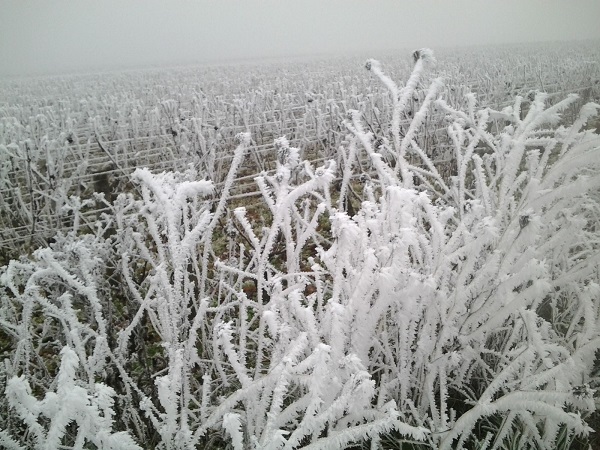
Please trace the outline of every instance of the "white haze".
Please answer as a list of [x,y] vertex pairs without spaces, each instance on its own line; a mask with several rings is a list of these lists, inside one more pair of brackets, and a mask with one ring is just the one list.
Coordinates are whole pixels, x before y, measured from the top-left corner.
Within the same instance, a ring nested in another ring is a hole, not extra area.
[[439,47],[523,42],[600,39],[600,0],[505,0],[501,1],[459,0],[446,1],[418,0],[355,1],[351,0],[233,1],[81,0],[77,1],[55,0],[1,0],[0,5],[0,76],[14,76],[82,70],[104,70],[148,66],[228,61],[232,60],[319,54],[348,53],[416,47]]

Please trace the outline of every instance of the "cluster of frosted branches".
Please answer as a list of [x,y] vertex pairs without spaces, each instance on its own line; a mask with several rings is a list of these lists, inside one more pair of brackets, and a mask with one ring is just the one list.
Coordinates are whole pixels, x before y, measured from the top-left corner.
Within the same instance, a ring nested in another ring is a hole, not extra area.
[[[360,211],[352,220],[338,215],[338,241],[323,258],[330,271],[345,271],[347,276],[333,276],[333,298],[347,304],[349,321],[345,337],[352,352],[371,364],[367,371],[378,374],[380,402],[393,398],[413,423],[431,430],[431,443],[442,448],[460,448],[476,440],[474,429],[484,423],[491,431],[480,437],[484,448],[504,448],[506,437],[521,433],[524,441],[542,448],[554,448],[560,432],[566,431],[569,437],[589,431],[580,414],[595,409],[590,386],[595,353],[600,344],[598,307],[600,250],[597,229],[600,176],[600,137],[581,128],[600,106],[588,103],[572,127],[557,126],[561,114],[575,99],[575,95],[546,109],[544,94],[538,94],[524,119],[520,120],[520,98],[503,111],[476,110],[473,97],[468,111],[454,111],[441,99],[435,103],[448,113],[448,133],[454,145],[456,170],[452,177],[444,177],[408,133],[394,141],[400,167],[388,167],[374,148],[374,136],[364,132],[356,112],[346,124],[354,136],[349,147],[361,145],[370,156],[378,177],[364,186],[365,200]],[[505,123],[501,133],[489,133],[490,116]],[[419,129],[418,117],[429,108],[426,100],[410,126]],[[404,157],[406,151],[418,156],[419,164],[409,164]],[[439,81],[434,82],[428,94],[438,89]],[[376,71],[387,85],[391,81]],[[352,237],[340,243],[344,233]],[[351,157],[346,170],[351,171]]]
[[[409,443],[427,448],[500,449],[517,442],[523,447],[554,449],[590,432],[586,419],[594,410],[595,354],[600,346],[600,235],[600,136],[584,128],[600,105],[586,104],[574,124],[565,124],[561,115],[575,100],[574,96],[547,108],[545,95],[539,93],[523,115],[520,98],[502,111],[477,110],[475,96],[467,96],[465,111],[454,109],[444,100],[443,81],[434,80],[408,126],[401,129],[400,118],[434,58],[430,50],[415,51],[415,69],[402,89],[372,59],[366,66],[389,88],[394,108],[390,125],[377,136],[364,122],[364,111],[349,111],[344,124],[347,136],[337,158],[314,168],[286,138],[276,139],[276,170],[254,178],[263,198],[259,205],[241,207],[229,195],[241,161],[252,146],[250,134],[242,134],[220,193],[194,170],[157,174],[139,169],[132,178],[134,189],[118,196],[95,235],[58,236],[54,245],[0,269],[0,328],[11,345],[1,369],[6,397],[0,401],[0,443],[8,448],[124,448],[342,449],[355,445],[376,450]],[[452,173],[443,173],[415,139],[434,107],[446,114],[448,139],[454,151]]]

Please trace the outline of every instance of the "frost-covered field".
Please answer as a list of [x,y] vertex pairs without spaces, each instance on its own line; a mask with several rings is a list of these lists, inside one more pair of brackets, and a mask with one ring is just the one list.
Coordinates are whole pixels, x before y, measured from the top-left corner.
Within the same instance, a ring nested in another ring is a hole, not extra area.
[[0,260],[0,342],[4,357],[0,370],[0,444],[7,448],[314,449],[412,449],[585,448],[594,421],[600,373],[595,354],[600,346],[600,135],[595,132],[600,94],[600,45],[580,43],[439,52],[436,59],[428,49],[405,55],[380,55],[379,60],[344,58],[3,81],[0,86]]
[[[74,209],[82,213],[79,222],[88,227],[108,208],[102,201],[90,202],[92,192],[104,193],[109,201],[124,189],[130,173],[137,167],[147,167],[156,172],[167,169],[184,171],[190,163],[215,183],[222,183],[232,157],[237,133],[250,132],[253,143],[250,153],[236,179],[232,195],[242,198],[260,195],[253,178],[258,173],[275,169],[274,139],[284,136],[301,151],[302,157],[318,163],[331,159],[342,165],[340,149],[347,131],[342,122],[350,109],[360,110],[369,130],[380,140],[386,137],[394,109],[388,89],[363,68],[366,57],[304,60],[149,71],[65,76],[0,82],[0,246],[5,259],[47,243],[61,228],[72,225]],[[600,98],[600,45],[592,44],[483,48],[442,51],[437,69],[427,75],[407,101],[406,110],[399,113],[403,134],[427,94],[424,88],[436,77],[442,77],[445,86],[440,95],[454,109],[468,108],[468,93],[475,92],[478,108],[492,107],[499,110],[514,103],[515,95],[523,96],[522,115],[527,111],[536,91],[549,92],[548,105],[576,92],[581,98],[563,112],[564,119],[572,122],[583,104]],[[433,105],[415,138],[442,172],[449,172],[454,158],[454,146],[448,135],[445,113]],[[392,80],[406,80],[413,67],[409,55],[378,55]],[[387,144],[381,152],[390,162],[393,158]],[[88,201],[85,205],[73,204],[72,195]]]

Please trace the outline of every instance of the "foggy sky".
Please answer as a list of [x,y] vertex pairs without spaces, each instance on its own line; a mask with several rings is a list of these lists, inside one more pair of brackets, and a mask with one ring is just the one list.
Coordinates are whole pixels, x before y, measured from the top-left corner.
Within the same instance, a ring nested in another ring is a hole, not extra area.
[[564,40],[600,39],[600,0],[318,0],[213,0],[0,0],[0,76],[28,75],[86,70],[106,70],[146,66],[224,61],[239,59],[320,54],[347,53],[419,47],[436,47]]

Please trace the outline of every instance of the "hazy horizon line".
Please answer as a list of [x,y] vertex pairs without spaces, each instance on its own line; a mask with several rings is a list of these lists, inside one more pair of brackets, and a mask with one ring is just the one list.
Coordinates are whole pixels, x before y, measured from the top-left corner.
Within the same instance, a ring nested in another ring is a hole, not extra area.
[[[181,69],[198,67],[223,66],[232,66],[248,64],[254,65],[269,62],[283,62],[287,60],[315,60],[328,57],[355,57],[362,56],[369,57],[369,53],[387,54],[393,52],[406,52],[407,58],[415,49],[426,47],[408,46],[404,47],[394,47],[360,50],[339,50],[300,53],[242,57],[208,58],[201,60],[187,60],[157,63],[145,63],[128,65],[124,64],[115,64],[105,68],[91,66],[60,70],[42,70],[37,72],[6,74],[0,73],[0,81],[12,81],[23,79],[48,78],[66,76],[80,76],[100,74],[114,74],[130,72],[172,69]],[[431,46],[434,51],[445,50],[494,47],[505,47],[529,45],[534,46],[547,45],[551,44],[585,42],[591,43],[600,42],[599,38],[575,38],[560,40],[561,39],[530,41],[511,41],[496,43],[483,43]]]

